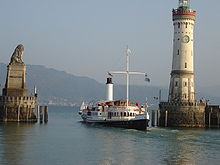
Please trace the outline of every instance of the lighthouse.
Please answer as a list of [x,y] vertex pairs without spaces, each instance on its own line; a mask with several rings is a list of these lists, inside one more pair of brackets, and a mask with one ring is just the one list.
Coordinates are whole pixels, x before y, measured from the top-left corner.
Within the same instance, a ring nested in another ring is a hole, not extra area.
[[179,0],[178,8],[172,10],[172,17],[174,29],[173,46],[173,51],[172,66],[168,98],[168,102],[160,102],[160,126],[189,127],[204,127],[205,125],[204,117],[205,113],[205,103],[201,101],[197,101],[195,95],[194,70],[194,28],[196,17],[196,11],[192,10],[190,4],[190,0]]
[[179,0],[179,4],[178,9],[174,9],[172,13],[173,15],[174,36],[173,43],[173,57],[171,77],[170,82],[169,97],[169,101],[177,101],[175,100],[192,102],[195,100],[195,96],[194,73],[194,67],[193,63],[194,55],[193,46],[194,40],[193,38],[195,21],[196,17],[196,12],[191,9],[190,6],[190,0]]

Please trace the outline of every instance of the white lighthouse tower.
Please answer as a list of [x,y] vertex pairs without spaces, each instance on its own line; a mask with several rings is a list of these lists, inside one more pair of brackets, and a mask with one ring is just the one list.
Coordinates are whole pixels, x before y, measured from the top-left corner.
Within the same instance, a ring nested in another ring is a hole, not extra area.
[[172,10],[172,16],[174,28],[173,50],[173,54],[172,69],[171,74],[169,91],[168,102],[161,102],[160,105],[161,114],[160,119],[160,126],[191,127],[204,127],[205,123],[204,119],[205,103],[196,101],[195,95],[194,72],[194,53],[193,49],[194,41],[194,28],[196,17],[196,12],[191,9],[190,4],[190,0],[179,0],[178,8]]
[[174,9],[173,12],[174,37],[173,42],[173,59],[171,77],[170,82],[169,97],[169,101],[177,101],[175,100],[193,102],[195,99],[194,76],[194,65],[193,61],[194,57],[193,45],[194,41],[193,37],[194,35],[194,27],[196,15],[196,12],[191,9],[190,6],[190,0],[179,0],[179,4],[178,9]]

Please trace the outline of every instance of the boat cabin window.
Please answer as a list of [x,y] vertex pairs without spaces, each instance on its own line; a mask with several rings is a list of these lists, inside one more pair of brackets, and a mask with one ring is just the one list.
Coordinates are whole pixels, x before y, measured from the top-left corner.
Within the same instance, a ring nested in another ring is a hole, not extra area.
[[91,111],[87,112],[87,115],[90,116],[91,116]]
[[123,116],[123,112],[121,112],[121,116]]
[[124,112],[124,116],[126,116],[126,112]]

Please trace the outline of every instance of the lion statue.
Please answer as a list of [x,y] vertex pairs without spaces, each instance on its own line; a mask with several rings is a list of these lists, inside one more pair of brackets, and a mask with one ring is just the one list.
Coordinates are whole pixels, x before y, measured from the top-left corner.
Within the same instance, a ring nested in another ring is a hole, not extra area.
[[24,46],[21,44],[17,46],[11,57],[10,65],[11,64],[24,64],[23,60],[22,59],[23,54],[24,50]]

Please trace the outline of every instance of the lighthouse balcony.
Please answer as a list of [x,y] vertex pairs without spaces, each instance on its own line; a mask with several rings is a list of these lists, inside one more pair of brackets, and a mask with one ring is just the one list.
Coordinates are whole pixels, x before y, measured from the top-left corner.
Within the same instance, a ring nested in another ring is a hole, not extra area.
[[172,14],[173,12],[173,16],[176,15],[188,15],[195,16],[196,15],[196,11],[191,10],[193,9],[183,10],[177,9],[173,9]]
[[206,106],[207,103],[204,101],[189,101],[191,102],[187,101],[172,101],[170,102],[160,102],[160,107],[164,107],[177,106]]

